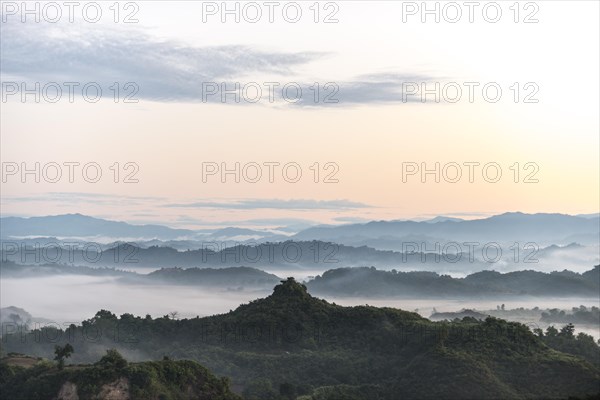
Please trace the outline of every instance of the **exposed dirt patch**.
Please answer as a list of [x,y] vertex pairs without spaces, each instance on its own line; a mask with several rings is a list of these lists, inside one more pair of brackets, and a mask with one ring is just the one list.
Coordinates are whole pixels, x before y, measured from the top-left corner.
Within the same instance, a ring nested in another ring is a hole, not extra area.
[[16,366],[28,368],[32,367],[40,361],[40,359],[32,357],[26,356],[14,356],[10,357],[7,357],[3,359],[8,365],[12,366]]
[[96,399],[101,400],[130,400],[129,385],[129,381],[125,378],[121,378],[116,381],[112,383],[108,384],[102,386],[100,393],[96,397]]
[[77,388],[75,384],[67,381],[63,385],[60,390],[57,396],[56,400],[79,400],[79,398],[77,392]]

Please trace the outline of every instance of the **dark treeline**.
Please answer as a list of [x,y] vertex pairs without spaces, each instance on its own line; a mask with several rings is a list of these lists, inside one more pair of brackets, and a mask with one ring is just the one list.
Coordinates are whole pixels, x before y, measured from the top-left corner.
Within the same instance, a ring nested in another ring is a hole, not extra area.
[[394,296],[399,297],[453,297],[509,295],[558,296],[572,297],[570,296],[597,297],[600,290],[600,265],[591,270],[581,274],[569,271],[546,273],[534,271],[518,271],[505,274],[493,271],[484,271],[472,274],[464,278],[456,278],[431,272],[415,272],[383,271],[372,268],[341,268],[327,271],[306,284],[313,293],[341,296],[378,297]]

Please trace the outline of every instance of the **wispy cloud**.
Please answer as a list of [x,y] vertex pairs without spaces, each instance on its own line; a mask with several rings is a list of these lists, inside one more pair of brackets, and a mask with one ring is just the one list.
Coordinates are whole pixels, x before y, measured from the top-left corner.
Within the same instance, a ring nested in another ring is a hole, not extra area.
[[358,217],[344,216],[342,217],[337,217],[333,219],[338,222],[349,223],[359,223],[371,221],[369,219]]
[[367,204],[345,200],[322,200],[300,199],[280,200],[282,199],[247,199],[243,200],[221,201],[204,201],[185,203],[175,203],[163,205],[164,207],[177,208],[204,208],[227,209],[274,209],[297,210],[331,210],[350,209],[369,208],[373,206]]
[[171,40],[160,40],[141,30],[124,31],[105,28],[101,30],[88,30],[77,33],[77,29],[70,29],[68,35],[57,28],[51,29],[39,24],[8,24],[2,28],[2,74],[25,78],[31,81],[63,82],[67,81],[108,83],[113,82],[136,82],[139,87],[138,97],[159,101],[201,101],[202,82],[233,79],[252,72],[289,74],[293,67],[306,63],[317,57],[318,53],[281,53],[260,51],[244,46],[195,47]]
[[100,193],[74,192],[48,192],[34,195],[22,196],[2,196],[1,201],[6,204],[11,203],[36,202],[43,203],[49,203],[56,202],[71,206],[75,204],[119,205],[122,205],[123,200],[127,200],[128,204],[133,205],[138,204],[142,204],[150,202],[163,202],[167,199],[163,197],[147,196],[137,196],[115,195]]
[[[95,82],[108,89],[115,81],[121,83],[134,82],[140,88],[133,98],[162,102],[222,102],[221,95],[203,96],[203,83],[225,83],[228,89],[233,89],[236,82],[243,84],[253,81],[248,76],[270,74],[283,84],[294,82],[302,88],[303,95],[295,102],[283,101],[281,90],[274,90],[275,99],[288,106],[305,107],[332,107],[409,102],[418,101],[419,96],[403,96],[404,83],[430,82],[437,78],[423,74],[409,73],[383,73],[360,75],[353,79],[340,81],[329,79],[334,84],[321,89],[321,99],[315,102],[312,87],[315,81],[326,83],[323,77],[299,78],[294,71],[299,67],[323,58],[326,54],[317,52],[306,52],[302,53],[263,51],[245,46],[194,47],[182,42],[160,39],[149,34],[146,30],[136,29],[121,30],[112,28],[78,30],[71,26],[68,33],[59,27],[40,24],[7,24],[2,27],[1,66],[0,73],[4,81],[47,82]],[[243,101],[237,103],[232,101],[223,104],[253,104]],[[270,104],[265,100],[256,104]]]
[[[335,92],[331,87],[328,91],[323,88],[324,92],[337,101],[325,101],[315,103],[312,99],[304,98],[293,104],[306,107],[323,106],[352,106],[364,104],[381,104],[418,102],[422,100],[419,93],[421,83],[427,83],[441,79],[429,75],[421,74],[379,73],[359,76],[353,79],[340,82],[336,82],[337,88]],[[309,84],[302,90],[310,93]],[[414,90],[417,90],[416,94],[412,94]],[[404,89],[409,89],[406,94]]]
[[503,212],[470,212],[459,212],[437,213],[429,213],[423,214],[416,218],[412,218],[415,220],[427,220],[432,218],[441,217],[446,217],[461,218],[472,219],[487,218],[492,216],[501,214]]
[[316,225],[320,223],[319,221],[297,218],[267,218],[263,219],[253,219],[242,221],[242,223],[250,225],[263,225],[268,226],[279,225],[283,226],[296,225]]

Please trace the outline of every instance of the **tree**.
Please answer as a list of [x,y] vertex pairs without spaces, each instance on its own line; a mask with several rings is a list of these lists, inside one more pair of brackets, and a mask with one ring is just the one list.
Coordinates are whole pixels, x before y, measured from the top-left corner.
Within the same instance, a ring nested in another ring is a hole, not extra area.
[[558,330],[553,326],[548,326],[546,330],[546,336],[551,337],[556,337],[558,334]]
[[126,367],[128,363],[122,355],[115,349],[109,349],[106,353],[100,360],[97,365],[111,369],[116,370],[120,370]]
[[171,320],[175,320],[177,319],[179,314],[178,311],[172,311],[168,313],[168,317],[169,316]]
[[575,329],[573,324],[571,323],[568,324],[561,328],[559,336],[565,336],[570,338],[574,336],[574,333]]
[[595,344],[593,336],[580,332],[576,337],[578,341],[582,342],[586,342],[589,344],[595,345]]
[[103,310],[98,311],[92,319],[91,322],[94,323],[98,322],[102,320],[106,320],[113,321],[118,319],[116,315],[113,313],[107,310],[101,309]]
[[58,369],[61,370],[64,368],[64,360],[65,358],[69,358],[74,351],[74,349],[71,344],[67,343],[66,345],[62,347],[57,345],[55,347],[55,356],[54,361],[55,359],[58,363]]

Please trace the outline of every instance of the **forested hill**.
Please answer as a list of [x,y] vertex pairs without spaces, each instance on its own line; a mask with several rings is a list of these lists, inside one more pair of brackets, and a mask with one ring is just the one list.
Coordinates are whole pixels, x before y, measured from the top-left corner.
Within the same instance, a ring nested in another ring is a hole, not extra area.
[[3,399],[18,400],[35,400],[56,399],[63,400],[96,399],[126,400],[131,399],[149,400],[172,399],[225,400],[242,400],[239,396],[231,392],[228,380],[215,377],[210,371],[194,361],[174,361],[166,359],[153,362],[129,363],[116,350],[110,350],[97,362],[90,365],[76,365],[60,367],[47,360],[13,354],[0,360],[0,391]]
[[580,296],[597,298],[600,291],[600,266],[596,266],[583,274],[570,271],[563,271],[548,273],[528,270],[503,273],[492,271],[481,271],[462,278],[455,278],[433,272],[417,272],[383,271],[372,267],[352,268],[340,268],[327,271],[307,283],[311,291],[318,294],[340,296],[379,297],[451,297],[464,298],[470,296],[483,296],[487,298],[493,296],[520,295],[566,297]]
[[413,313],[391,308],[379,308],[367,306],[342,307],[311,296],[305,286],[290,278],[275,287],[272,295],[243,305],[228,313],[205,318],[181,319],[141,317],[125,314],[118,317],[105,309],[79,326],[72,325],[65,331],[48,328],[32,333],[4,335],[4,350],[48,357],[52,355],[55,345],[69,342],[75,348],[71,362],[94,362],[105,349],[115,347],[132,360],[161,360],[165,355],[172,359],[194,359],[218,375],[230,377],[234,386],[248,399],[393,399],[404,398],[435,399],[565,399],[570,396],[582,398],[598,394],[600,379],[599,347],[589,337],[573,335],[572,329],[562,330],[549,341],[541,334],[534,335],[526,326],[490,317],[482,321],[470,318],[455,322],[432,322]]

